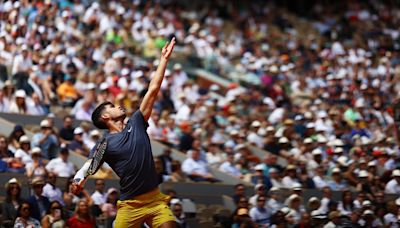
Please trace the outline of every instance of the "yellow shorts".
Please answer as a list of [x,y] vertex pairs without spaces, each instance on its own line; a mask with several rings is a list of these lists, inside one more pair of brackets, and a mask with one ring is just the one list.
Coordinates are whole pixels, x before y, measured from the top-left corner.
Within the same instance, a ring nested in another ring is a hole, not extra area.
[[114,224],[114,228],[125,228],[129,227],[134,228],[140,228],[144,222],[151,227],[160,227],[163,223],[171,221],[175,221],[175,217],[173,216],[172,212],[167,204],[170,198],[160,192],[159,187],[149,192],[135,197],[131,200],[119,200],[117,203],[117,215]]

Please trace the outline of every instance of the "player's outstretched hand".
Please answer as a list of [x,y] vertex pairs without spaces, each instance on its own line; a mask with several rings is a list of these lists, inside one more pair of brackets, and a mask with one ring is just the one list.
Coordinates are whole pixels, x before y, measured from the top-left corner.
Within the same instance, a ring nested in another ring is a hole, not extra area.
[[72,184],[72,188],[71,190],[73,194],[78,195],[82,192],[83,188],[82,181],[78,179],[74,179]]
[[166,43],[164,47],[162,48],[161,57],[167,60],[168,60],[173,50],[174,46],[176,42],[174,36],[171,41]]

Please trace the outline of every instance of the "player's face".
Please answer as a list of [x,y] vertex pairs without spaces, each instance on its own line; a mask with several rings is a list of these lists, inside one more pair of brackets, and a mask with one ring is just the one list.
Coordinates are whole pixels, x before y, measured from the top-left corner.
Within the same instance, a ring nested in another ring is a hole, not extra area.
[[110,118],[115,120],[120,119],[124,119],[126,115],[126,113],[125,109],[120,106],[116,106],[112,104],[112,105],[107,106],[106,111],[107,114],[110,115]]

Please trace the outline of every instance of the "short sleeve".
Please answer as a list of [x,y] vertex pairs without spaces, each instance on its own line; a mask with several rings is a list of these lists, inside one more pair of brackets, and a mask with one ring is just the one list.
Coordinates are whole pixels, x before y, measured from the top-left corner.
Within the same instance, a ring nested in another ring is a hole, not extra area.
[[145,121],[144,117],[141,111],[138,109],[130,118],[129,120],[132,125],[135,126],[139,126],[146,130],[148,127],[149,126],[147,121]]

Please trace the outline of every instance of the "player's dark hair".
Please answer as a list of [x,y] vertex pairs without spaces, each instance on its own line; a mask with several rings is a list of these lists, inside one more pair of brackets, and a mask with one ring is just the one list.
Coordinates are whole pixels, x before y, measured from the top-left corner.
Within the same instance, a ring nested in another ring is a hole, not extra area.
[[94,125],[95,126],[100,129],[107,129],[107,127],[105,123],[102,119],[101,116],[103,112],[107,105],[112,105],[112,103],[108,101],[102,103],[98,106],[95,109],[92,114],[91,118]]

